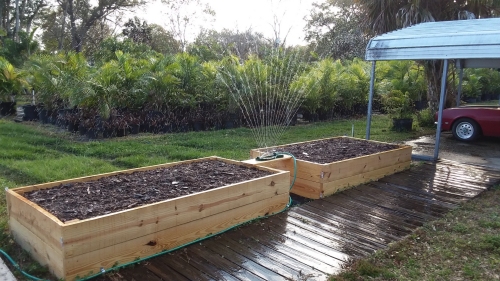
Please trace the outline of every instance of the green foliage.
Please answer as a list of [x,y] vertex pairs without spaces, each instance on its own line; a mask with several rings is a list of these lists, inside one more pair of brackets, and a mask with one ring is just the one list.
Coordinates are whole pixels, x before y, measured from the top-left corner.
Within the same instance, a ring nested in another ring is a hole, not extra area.
[[19,40],[17,41],[13,40],[12,38],[4,37],[0,33],[0,57],[4,57],[6,59],[16,67],[21,67],[25,61],[29,58],[31,54],[35,53],[39,47],[39,43],[35,40],[33,40],[33,36],[37,29],[35,29],[29,34],[25,32],[19,31]]
[[413,114],[413,109],[412,102],[407,91],[404,95],[400,90],[393,90],[388,93],[382,96],[382,103],[384,108],[391,118],[396,119],[401,119],[412,118]]
[[434,113],[430,108],[426,108],[426,109],[419,111],[416,116],[417,116],[418,123],[420,127],[433,128],[435,127],[434,120]]
[[380,92],[389,92],[392,90],[398,90],[404,93],[408,92],[412,101],[419,101],[424,98],[427,90],[427,86],[422,67],[414,61],[391,61],[387,62],[379,62],[378,76],[381,80],[379,88]]
[[22,90],[29,87],[28,83],[26,80],[26,73],[23,71],[16,68],[4,58],[0,56],[0,101],[10,101],[11,96],[14,96],[21,93]]
[[476,74],[475,70],[471,70],[467,69],[464,71],[464,75],[462,87],[462,93],[464,97],[475,98],[477,98],[481,96],[482,89],[482,85],[480,81],[482,77],[477,74]]

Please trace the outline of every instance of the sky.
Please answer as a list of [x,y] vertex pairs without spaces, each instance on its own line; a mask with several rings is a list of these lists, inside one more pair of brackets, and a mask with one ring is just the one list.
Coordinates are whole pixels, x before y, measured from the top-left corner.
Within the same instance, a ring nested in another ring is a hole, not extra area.
[[[237,30],[244,31],[251,27],[253,31],[262,33],[267,37],[274,37],[272,25],[275,14],[281,21],[281,33],[283,38],[290,29],[286,43],[289,45],[304,44],[304,34],[303,30],[305,26],[304,17],[309,14],[313,0],[209,0],[205,0],[216,13],[215,21],[211,23],[199,22],[206,28],[212,28],[220,31],[225,28],[232,30]],[[136,15],[150,23],[156,23],[166,28],[168,21],[166,18],[166,7],[159,4],[150,4],[145,10],[143,16]],[[192,32],[197,34],[199,29]]]

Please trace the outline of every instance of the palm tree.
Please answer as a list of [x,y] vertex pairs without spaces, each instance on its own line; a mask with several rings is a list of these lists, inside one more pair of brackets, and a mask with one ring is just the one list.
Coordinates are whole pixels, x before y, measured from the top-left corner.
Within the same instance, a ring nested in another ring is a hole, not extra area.
[[[478,18],[495,17],[500,15],[500,1],[496,0],[465,0],[447,1],[425,0],[356,0],[365,13],[366,17],[367,25],[374,34],[379,34],[423,22],[455,20]],[[423,63],[427,80],[427,92],[430,108],[436,111],[438,106],[439,88],[443,64],[442,61],[427,61]]]
[[11,98],[17,94],[19,94],[23,89],[28,88],[28,84],[25,78],[25,73],[17,69],[10,63],[2,57],[0,57],[0,102],[12,102]]

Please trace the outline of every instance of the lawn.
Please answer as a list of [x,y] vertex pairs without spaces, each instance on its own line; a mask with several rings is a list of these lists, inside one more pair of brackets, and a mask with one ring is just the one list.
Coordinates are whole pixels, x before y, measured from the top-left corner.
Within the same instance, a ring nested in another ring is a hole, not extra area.
[[[0,198],[5,198],[4,189],[107,172],[137,167],[215,155],[236,160],[249,159],[249,150],[256,147],[256,143],[252,136],[251,130],[247,128],[213,131],[159,135],[145,134],[123,138],[95,141],[82,141],[70,133],[59,131],[52,126],[35,123],[18,124],[8,119],[0,119]],[[352,125],[354,125],[354,137],[364,138],[366,122],[365,118],[347,120],[340,120],[301,125],[290,127],[281,139],[280,144],[351,134]],[[28,272],[37,276],[50,277],[45,269],[41,267],[17,246],[8,233],[6,202],[2,199],[0,203],[0,247],[11,255]],[[421,135],[434,133],[434,129],[419,129],[406,133],[397,133],[390,130],[390,119],[382,115],[375,115],[372,122],[371,139],[382,141],[397,142],[417,137]]]

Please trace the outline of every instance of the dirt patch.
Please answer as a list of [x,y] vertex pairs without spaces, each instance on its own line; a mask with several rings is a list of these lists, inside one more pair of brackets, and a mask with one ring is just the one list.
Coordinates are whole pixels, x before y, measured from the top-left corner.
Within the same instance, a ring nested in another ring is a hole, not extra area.
[[75,219],[81,220],[111,213],[182,196],[216,188],[272,174],[271,172],[223,162],[218,160],[209,160],[205,161],[178,165],[172,167],[104,177],[94,181],[64,184],[48,189],[24,193],[25,197],[51,213],[64,222]]
[[400,146],[397,145],[381,143],[349,138],[334,138],[332,139],[322,140],[305,143],[284,146],[275,150],[278,151],[284,151],[293,154],[298,159],[323,164],[329,163],[362,156],[378,153],[399,148]]

